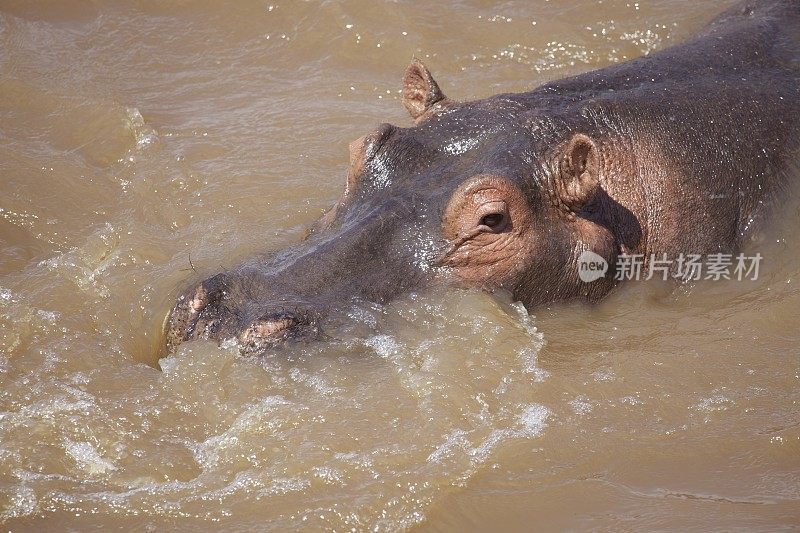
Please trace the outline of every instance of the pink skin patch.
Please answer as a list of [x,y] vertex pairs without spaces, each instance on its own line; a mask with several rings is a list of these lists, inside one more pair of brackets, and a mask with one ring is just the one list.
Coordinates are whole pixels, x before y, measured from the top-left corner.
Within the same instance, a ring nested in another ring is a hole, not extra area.
[[205,307],[207,299],[207,294],[205,289],[201,285],[197,291],[194,298],[191,301],[189,305],[190,312],[193,314],[197,313]]
[[277,319],[279,320],[259,321],[252,325],[250,329],[252,333],[260,337],[269,337],[281,332],[289,329],[293,326],[295,321],[291,319]]
[[239,340],[243,345],[258,346],[264,346],[277,339],[280,338],[281,334],[292,329],[297,324],[296,320],[289,318],[279,318],[272,320],[259,320],[252,324],[241,336]]

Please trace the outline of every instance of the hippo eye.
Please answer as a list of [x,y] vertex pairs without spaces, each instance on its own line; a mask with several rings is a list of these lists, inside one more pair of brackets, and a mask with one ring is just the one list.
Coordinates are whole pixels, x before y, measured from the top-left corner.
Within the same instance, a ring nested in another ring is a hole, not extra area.
[[490,231],[494,232],[498,232],[505,228],[507,224],[507,218],[505,213],[491,213],[484,216],[480,221],[480,226],[484,227]]

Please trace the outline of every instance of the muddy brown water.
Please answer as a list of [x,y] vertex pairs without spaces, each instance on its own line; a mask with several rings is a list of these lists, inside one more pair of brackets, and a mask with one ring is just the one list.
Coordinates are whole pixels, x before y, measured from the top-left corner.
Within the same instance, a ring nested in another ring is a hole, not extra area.
[[767,530],[800,527],[800,334],[797,311],[800,300],[800,214],[792,207],[757,246],[765,258],[758,281],[705,282],[678,288],[657,283],[630,284],[596,307],[569,305],[527,313],[517,304],[470,291],[411,294],[388,306],[353,310],[354,333],[320,344],[291,346],[250,362],[212,344],[192,343],[160,361],[160,324],[180,287],[250,254],[295,242],[343,189],[348,143],[382,122],[410,125],[399,101],[399,78],[413,54],[425,59],[447,94],[459,100],[530,88],[538,83],[655,51],[690,34],[731,2],[658,1],[460,2],[237,2],[141,0],[126,2],[2,0],[0,6],[0,514],[9,530],[355,530]]

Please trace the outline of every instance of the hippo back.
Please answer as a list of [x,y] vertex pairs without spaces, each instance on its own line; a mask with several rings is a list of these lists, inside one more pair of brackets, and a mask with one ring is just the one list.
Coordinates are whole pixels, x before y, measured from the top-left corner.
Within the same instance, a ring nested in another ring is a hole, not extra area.
[[[639,59],[543,85],[528,94],[502,96],[523,101],[550,120],[555,116],[570,130],[582,130],[598,138],[607,145],[603,186],[610,196],[634,214],[639,223],[634,240],[625,243],[630,250],[649,254],[733,251],[786,196],[796,167],[800,130],[800,0],[741,3],[720,15],[699,33],[683,43]],[[625,242],[626,228],[618,228]]]

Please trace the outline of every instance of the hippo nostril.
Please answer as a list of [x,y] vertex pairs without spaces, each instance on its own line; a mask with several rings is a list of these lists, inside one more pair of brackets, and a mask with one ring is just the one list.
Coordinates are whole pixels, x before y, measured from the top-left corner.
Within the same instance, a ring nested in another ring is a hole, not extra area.
[[218,306],[227,292],[226,279],[223,274],[218,274],[199,284],[179,297],[175,305],[165,318],[164,325],[167,353],[173,352],[178,345],[185,341],[203,336],[208,336],[218,324]]
[[189,312],[193,314],[197,313],[206,307],[208,300],[208,293],[204,286],[200,285],[198,288],[193,298],[189,303]]
[[292,318],[284,317],[286,318],[266,319],[261,319],[252,324],[248,331],[248,333],[264,338],[273,337],[282,333],[289,331],[297,325],[297,320]]
[[296,316],[282,313],[263,317],[256,320],[246,329],[239,336],[240,345],[243,352],[251,352],[271,346],[290,335],[302,325],[302,320]]

